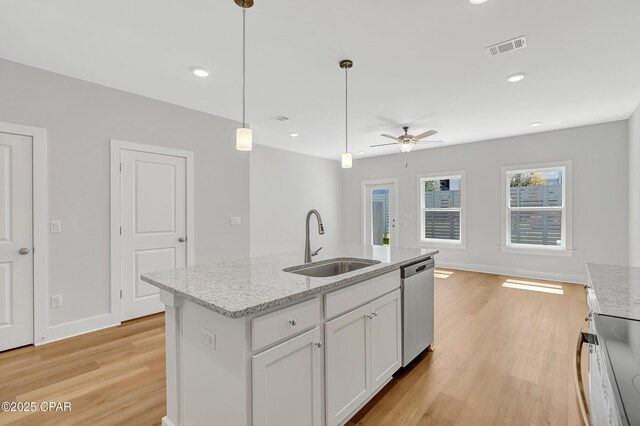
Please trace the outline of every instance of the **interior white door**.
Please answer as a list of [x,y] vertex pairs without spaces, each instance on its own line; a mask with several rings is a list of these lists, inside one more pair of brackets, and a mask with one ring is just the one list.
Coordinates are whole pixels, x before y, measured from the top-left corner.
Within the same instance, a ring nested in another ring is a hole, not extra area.
[[370,370],[370,355],[368,315],[370,314],[370,305],[365,305],[326,323],[325,328],[326,352],[326,388],[327,410],[326,422],[330,426],[338,425],[368,398],[371,393]]
[[373,184],[365,184],[363,197],[364,199],[364,245],[388,245],[397,246],[397,224],[395,207],[396,195],[395,183],[391,182],[385,183]]
[[402,363],[401,340],[401,297],[400,290],[395,291],[376,300],[371,303],[371,375],[372,387],[374,391],[381,386],[400,368]]
[[32,207],[32,138],[28,136],[0,133],[0,351],[33,343],[33,238]]
[[160,302],[157,288],[140,280],[140,274],[186,266],[186,159],[182,157],[122,149],[121,154],[121,261],[122,321],[151,314],[164,310],[164,306]]

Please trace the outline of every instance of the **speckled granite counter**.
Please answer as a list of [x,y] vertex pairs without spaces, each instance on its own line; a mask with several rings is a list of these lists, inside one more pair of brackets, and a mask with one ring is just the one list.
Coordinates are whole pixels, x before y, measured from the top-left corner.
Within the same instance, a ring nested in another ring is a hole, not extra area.
[[282,271],[286,268],[303,264],[303,252],[297,252],[243,259],[157,272],[142,275],[141,280],[231,318],[238,318],[331,289],[351,284],[398,269],[403,266],[436,254],[439,250],[380,247],[351,245],[342,245],[331,249],[323,249],[318,256],[314,257],[314,263],[333,258],[344,257],[374,260],[381,262],[358,270],[331,277],[308,277]]
[[596,311],[595,313],[640,320],[640,268],[610,265],[587,263],[587,269],[589,276],[589,285],[595,295],[595,303],[591,302]]

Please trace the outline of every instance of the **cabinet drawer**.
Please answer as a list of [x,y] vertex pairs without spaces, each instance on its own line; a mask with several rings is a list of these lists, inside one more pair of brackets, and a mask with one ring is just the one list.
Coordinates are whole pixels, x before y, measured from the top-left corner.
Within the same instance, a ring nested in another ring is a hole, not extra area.
[[311,300],[304,302],[252,319],[252,349],[255,351],[273,343],[294,335],[318,324],[321,316],[320,307],[320,300],[316,298]]
[[396,270],[388,273],[342,289],[329,293],[325,295],[325,316],[327,319],[348,311],[359,306],[369,302],[400,287],[400,271]]

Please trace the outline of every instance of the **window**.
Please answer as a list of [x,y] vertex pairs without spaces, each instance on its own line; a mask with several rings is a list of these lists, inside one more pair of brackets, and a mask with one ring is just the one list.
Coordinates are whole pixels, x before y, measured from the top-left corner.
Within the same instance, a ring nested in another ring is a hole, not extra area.
[[557,164],[509,168],[503,168],[503,251],[571,255],[570,210],[570,178],[571,162]]
[[465,186],[464,171],[449,174],[429,175],[422,175],[418,177],[420,217],[419,241],[427,245],[442,244],[464,247],[465,240],[464,235],[465,230],[464,219],[465,202],[464,197]]

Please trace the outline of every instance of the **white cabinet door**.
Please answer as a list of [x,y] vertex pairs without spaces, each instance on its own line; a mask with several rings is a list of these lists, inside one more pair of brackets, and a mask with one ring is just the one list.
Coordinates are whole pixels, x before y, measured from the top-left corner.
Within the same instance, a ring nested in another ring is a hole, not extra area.
[[401,297],[400,290],[397,290],[372,302],[371,303],[371,318],[370,322],[371,334],[371,374],[372,388],[375,390],[384,384],[400,367],[402,363],[401,344]]
[[370,370],[369,331],[368,316],[370,312],[370,305],[365,305],[331,321],[325,323],[326,357],[326,383],[327,417],[326,421],[329,426],[337,425],[353,412],[356,408],[366,400],[371,393]]
[[321,406],[322,399],[321,356],[322,349],[320,329],[317,327],[312,330],[289,340],[273,348],[254,356],[252,360],[253,400],[253,426],[320,426],[322,421]]

